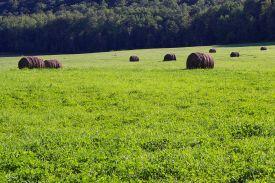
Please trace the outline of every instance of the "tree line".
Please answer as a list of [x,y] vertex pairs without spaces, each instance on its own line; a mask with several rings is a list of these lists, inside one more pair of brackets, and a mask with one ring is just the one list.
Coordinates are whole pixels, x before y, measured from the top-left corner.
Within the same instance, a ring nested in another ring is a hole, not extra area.
[[234,0],[230,1],[226,0],[48,0],[44,1],[30,0],[22,0],[20,1],[10,0],[5,2],[0,1],[0,52],[29,53],[69,53],[92,52],[127,49],[162,47],[172,47],[196,45],[239,43],[265,41],[275,41],[275,2],[272,0]]

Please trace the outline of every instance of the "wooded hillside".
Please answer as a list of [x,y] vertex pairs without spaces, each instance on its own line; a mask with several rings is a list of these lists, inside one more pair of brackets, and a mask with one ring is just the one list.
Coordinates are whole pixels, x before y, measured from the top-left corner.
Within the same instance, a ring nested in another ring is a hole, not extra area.
[[269,41],[275,41],[275,2],[271,0],[159,0],[12,0],[6,1],[0,0],[0,52],[33,53],[33,52],[66,53],[89,52],[113,50],[160,47],[171,47],[197,45],[239,43],[246,42]]

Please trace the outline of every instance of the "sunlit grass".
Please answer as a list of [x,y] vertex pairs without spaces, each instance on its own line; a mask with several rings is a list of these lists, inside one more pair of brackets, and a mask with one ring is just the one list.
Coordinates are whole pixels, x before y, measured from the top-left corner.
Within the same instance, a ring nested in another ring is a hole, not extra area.
[[[213,55],[216,61],[214,70],[185,70],[185,62],[188,55],[195,51],[207,52],[210,47],[201,47],[166,49],[137,50],[75,55],[47,55],[42,58],[58,58],[65,67],[60,70],[18,70],[17,64],[20,57],[0,57],[0,180],[14,182],[38,182],[94,182],[148,181],[157,182],[161,181],[206,182],[242,182],[247,181],[270,182],[274,179],[274,110],[275,46],[269,46],[269,51],[261,52],[258,46],[238,47],[217,47],[217,53]],[[163,55],[170,52],[175,53],[179,60],[175,62],[162,62]],[[135,54],[142,60],[138,63],[128,63],[129,56]],[[229,55],[231,51],[239,51],[242,57],[231,59]]]

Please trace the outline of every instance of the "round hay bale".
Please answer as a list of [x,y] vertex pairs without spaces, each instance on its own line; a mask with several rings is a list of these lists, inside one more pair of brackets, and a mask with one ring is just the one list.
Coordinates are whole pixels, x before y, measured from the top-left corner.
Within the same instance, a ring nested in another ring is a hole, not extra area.
[[267,47],[261,47],[260,51],[261,50],[262,51],[266,51],[267,49]]
[[200,53],[193,53],[188,56],[186,64],[187,69],[213,69],[214,67],[214,60],[212,56],[208,54]]
[[239,57],[240,56],[239,52],[232,52],[230,55],[230,57]]
[[176,55],[174,54],[167,54],[164,56],[164,60],[162,61],[176,61]]
[[19,62],[18,63],[18,68],[20,69],[27,68],[31,69],[36,68],[44,68],[45,66],[44,61],[41,59],[37,57],[32,57],[28,56],[30,57],[25,57],[21,58]]
[[209,53],[216,53],[217,52],[215,48],[211,48],[209,51]]
[[54,68],[59,69],[57,68],[62,68],[62,64],[57,60],[45,60],[45,67],[48,68]]
[[139,57],[134,55],[135,56],[131,56],[129,60],[131,62],[139,62]]

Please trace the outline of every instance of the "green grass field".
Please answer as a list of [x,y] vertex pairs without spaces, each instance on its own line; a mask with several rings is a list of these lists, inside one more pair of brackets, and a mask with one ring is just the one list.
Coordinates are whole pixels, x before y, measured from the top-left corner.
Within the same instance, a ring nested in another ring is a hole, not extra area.
[[[0,182],[232,182],[273,182],[275,178],[274,104],[275,54],[275,45],[268,46],[269,50],[261,53],[258,45],[217,47],[218,52],[214,56],[216,62],[214,70],[185,70],[185,62],[189,53],[197,51],[207,52],[210,47],[201,47],[166,49],[135,50],[90,54],[42,56],[45,58],[58,58],[65,67],[60,70],[18,70],[17,64],[20,57],[0,57]],[[162,62],[164,53],[174,52],[178,58],[178,62]],[[139,55],[142,60],[138,63],[131,63],[127,61],[131,54]],[[231,51],[239,51],[242,57],[231,59],[229,55]]]

